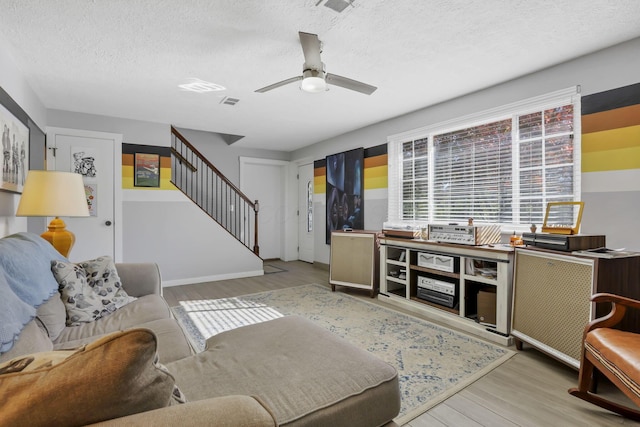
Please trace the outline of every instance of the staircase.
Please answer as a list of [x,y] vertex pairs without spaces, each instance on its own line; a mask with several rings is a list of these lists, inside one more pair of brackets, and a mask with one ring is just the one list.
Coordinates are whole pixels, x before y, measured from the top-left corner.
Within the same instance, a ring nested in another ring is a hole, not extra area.
[[259,204],[257,200],[252,202],[209,161],[172,126],[171,133],[172,173],[171,182],[222,227],[257,256],[259,256],[258,233],[258,216]]

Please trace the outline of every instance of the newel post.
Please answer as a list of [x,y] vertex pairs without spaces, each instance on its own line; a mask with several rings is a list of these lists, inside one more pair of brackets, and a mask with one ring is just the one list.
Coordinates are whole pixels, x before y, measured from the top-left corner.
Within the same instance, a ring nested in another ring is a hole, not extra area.
[[255,216],[254,217],[254,244],[253,251],[258,257],[259,255],[258,234],[258,220],[259,204],[258,200],[255,200],[254,205]]

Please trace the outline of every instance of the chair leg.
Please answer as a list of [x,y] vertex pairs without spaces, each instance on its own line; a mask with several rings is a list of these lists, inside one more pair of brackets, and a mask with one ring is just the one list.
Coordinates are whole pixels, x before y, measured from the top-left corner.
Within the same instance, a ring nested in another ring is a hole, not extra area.
[[589,392],[592,385],[594,370],[594,366],[587,356],[586,351],[583,347],[582,352],[580,370],[579,369],[578,389],[582,392]]
[[569,394],[622,416],[636,421],[640,421],[640,411],[633,409],[627,407],[603,398],[591,392],[594,370],[594,366],[591,360],[585,354],[584,349],[583,351],[579,374],[578,387],[569,389]]
[[640,421],[640,411],[612,402],[597,395],[593,394],[588,391],[582,391],[576,388],[569,389],[570,394],[581,399],[627,418],[636,421]]

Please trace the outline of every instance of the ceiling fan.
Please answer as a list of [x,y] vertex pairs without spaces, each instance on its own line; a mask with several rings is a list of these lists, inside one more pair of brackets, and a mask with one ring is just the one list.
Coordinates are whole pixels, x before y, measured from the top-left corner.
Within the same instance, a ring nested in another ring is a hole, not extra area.
[[369,95],[373,93],[378,87],[373,86],[345,77],[325,72],[325,68],[320,56],[321,52],[321,43],[317,35],[303,32],[299,32],[300,40],[305,60],[302,75],[290,78],[270,85],[257,90],[254,92],[263,93],[294,82],[301,80],[301,89],[308,92],[321,92],[327,90],[327,84],[330,84],[352,90]]

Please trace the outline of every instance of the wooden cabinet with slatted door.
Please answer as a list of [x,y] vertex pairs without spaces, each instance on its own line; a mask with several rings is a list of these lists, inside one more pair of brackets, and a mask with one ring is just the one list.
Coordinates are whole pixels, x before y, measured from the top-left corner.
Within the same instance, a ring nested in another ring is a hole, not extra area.
[[[516,249],[511,334],[515,337],[517,349],[522,349],[522,342],[526,343],[575,368],[579,367],[583,331],[585,326],[592,320],[609,312],[609,304],[602,304],[595,308],[589,297],[596,292],[608,292],[637,299],[640,295],[640,257],[632,257],[608,259],[577,256],[570,253],[532,248]],[[629,317],[621,324],[621,329],[640,332],[639,313],[629,313]]]
[[335,231],[331,233],[330,266],[329,282],[334,292],[337,285],[368,290],[372,298],[377,295],[379,288],[379,232],[359,230],[351,231]]

